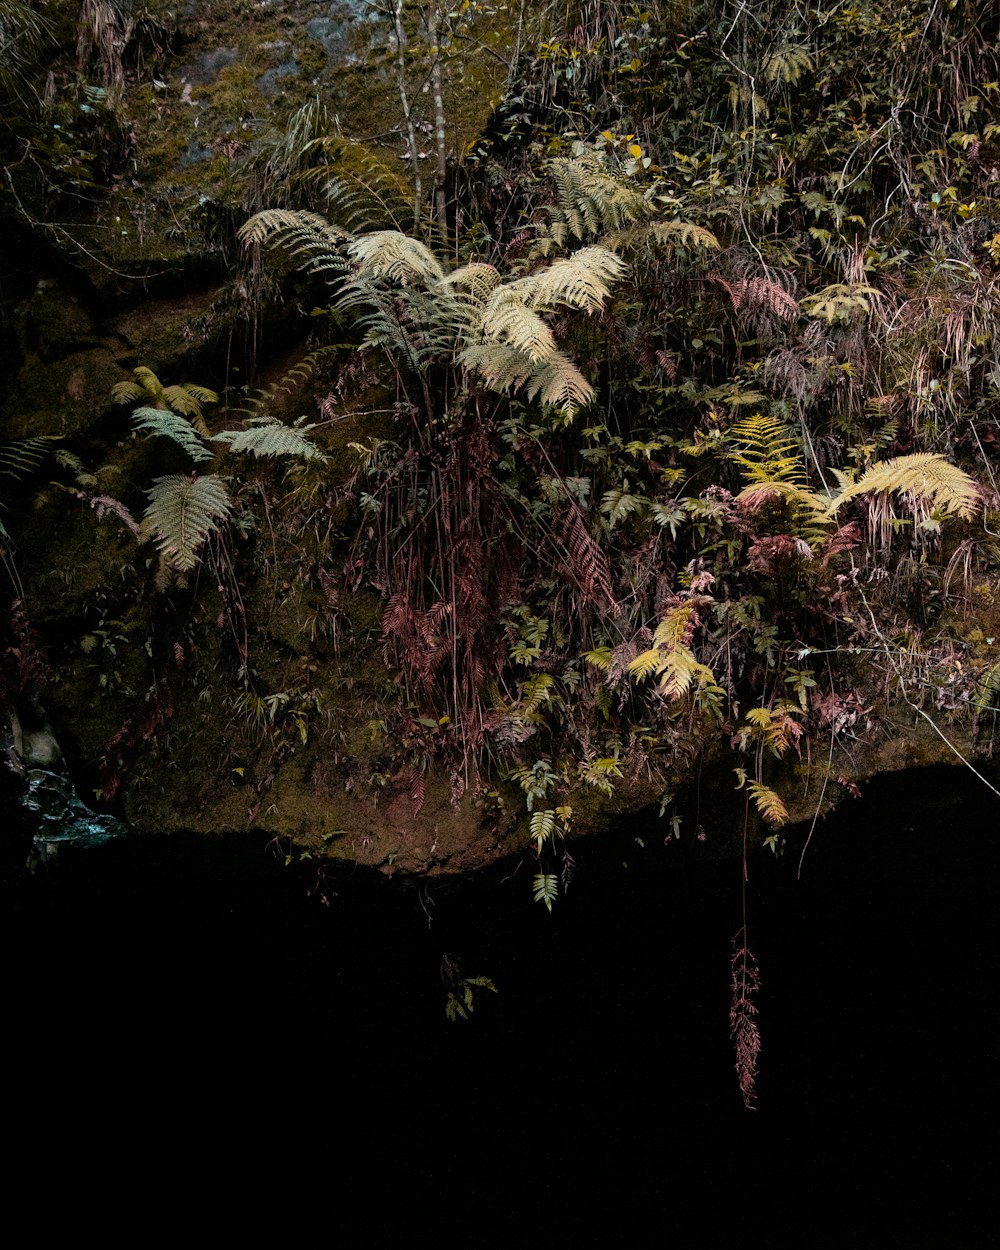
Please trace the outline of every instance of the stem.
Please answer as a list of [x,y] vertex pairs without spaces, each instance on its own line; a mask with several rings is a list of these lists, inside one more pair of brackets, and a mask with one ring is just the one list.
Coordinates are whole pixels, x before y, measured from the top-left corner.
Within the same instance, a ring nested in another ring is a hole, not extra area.
[[397,43],[397,84],[407,130],[407,138],[414,181],[414,205],[413,210],[414,232],[419,230],[422,195],[422,186],[419,165],[419,156],[415,129],[406,89],[405,70],[405,52],[408,45],[403,20],[403,0],[396,0],[393,17],[395,34]]

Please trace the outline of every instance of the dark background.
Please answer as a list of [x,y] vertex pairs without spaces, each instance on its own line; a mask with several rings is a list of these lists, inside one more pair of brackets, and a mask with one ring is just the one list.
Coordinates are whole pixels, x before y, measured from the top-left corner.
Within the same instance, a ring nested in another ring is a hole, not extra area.
[[[148,1193],[165,1216],[195,1193],[215,1209],[233,1185],[241,1218],[265,1201],[294,1220],[319,1203],[326,1232],[355,1230],[393,1245],[424,1228],[443,1240],[489,1244],[497,1234],[593,1245],[683,1231],[690,1245],[988,1245],[993,1242],[997,1041],[997,926],[994,899],[1000,866],[1000,800],[962,768],[885,777],[816,828],[801,881],[794,877],[804,830],[792,831],[780,860],[765,851],[750,858],[749,939],[761,966],[759,1097],[751,1112],[740,1101],[728,1031],[730,942],[740,923],[740,864],[701,862],[702,847],[663,840],[667,824],[652,818],[574,845],[575,879],[551,916],[531,899],[532,859],[504,864],[467,883],[413,882],[295,863],[255,839],[131,838],[95,852],[61,852],[56,867],[27,876],[7,871],[5,990],[13,1114],[7,1121],[22,1177]],[[448,1024],[440,965],[447,952],[467,976],[490,976],[499,992],[477,991],[472,1019]]]

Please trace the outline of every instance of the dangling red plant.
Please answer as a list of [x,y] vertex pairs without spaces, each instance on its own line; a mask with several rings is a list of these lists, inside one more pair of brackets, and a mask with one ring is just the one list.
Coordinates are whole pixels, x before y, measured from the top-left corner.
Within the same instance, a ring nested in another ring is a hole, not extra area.
[[[751,1109],[755,1093],[757,1058],[760,1048],[760,1034],[755,1019],[758,1010],[751,1000],[761,984],[756,960],[745,944],[745,930],[740,930],[733,939],[734,952],[731,963],[731,975],[733,996],[730,1011],[731,1036],[735,1044],[736,1066],[741,1093],[746,1106]],[[742,938],[741,944],[737,947],[737,942]]]

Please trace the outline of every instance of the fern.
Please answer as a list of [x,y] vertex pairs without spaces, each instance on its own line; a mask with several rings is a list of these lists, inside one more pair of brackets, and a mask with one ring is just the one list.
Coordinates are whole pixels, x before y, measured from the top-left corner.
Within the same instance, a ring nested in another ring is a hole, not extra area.
[[995,702],[1000,691],[1000,660],[985,672],[980,680],[975,701],[975,707],[978,714],[983,715],[988,712],[997,712]]
[[805,469],[796,439],[782,422],[770,415],[755,414],[736,423],[729,432],[726,440],[734,446],[729,453],[730,458],[742,467],[749,482],[771,485],[781,483],[806,488]]
[[605,247],[589,246],[580,249],[567,258],[556,261],[546,268],[530,276],[508,284],[507,291],[524,299],[525,304],[536,309],[564,306],[582,309],[588,312],[599,311],[610,294],[610,284],[622,278],[627,272],[627,266],[614,252]]
[[682,220],[655,222],[612,232],[604,236],[601,241],[605,247],[618,251],[631,251],[640,247],[670,249],[679,247],[688,250],[696,248],[715,250],[720,248],[719,240],[713,232],[704,227]]
[[710,668],[697,660],[689,645],[695,622],[693,601],[686,601],[671,610],[655,629],[651,647],[634,658],[628,666],[628,672],[641,681],[654,674],[658,675],[658,691],[671,702],[677,702],[693,691],[697,695],[707,694],[710,702],[723,695]]
[[16,479],[26,477],[45,460],[51,449],[52,443],[58,441],[58,435],[43,435],[17,439],[0,447],[0,475]]
[[216,531],[230,514],[230,505],[223,478],[216,475],[198,476],[169,475],[155,479],[153,487],[147,492],[150,502],[141,522],[141,541],[155,540],[165,568],[183,576],[197,565],[199,552],[209,534]]
[[425,244],[400,232],[384,230],[352,237],[347,244],[347,252],[359,264],[362,271],[377,277],[384,277],[403,283],[414,281],[442,281],[445,276],[442,265]]
[[139,407],[132,413],[132,420],[136,430],[151,436],[162,436],[170,439],[179,445],[195,462],[212,459],[212,452],[206,448],[194,430],[189,420],[169,409],[146,407]]
[[771,82],[779,81],[795,85],[804,73],[811,71],[814,67],[813,57],[804,46],[789,46],[780,49],[769,57],[764,66],[764,77]]
[[509,288],[501,288],[494,295],[484,313],[480,329],[481,336],[488,341],[506,344],[536,363],[552,355],[556,350],[553,335],[547,324],[533,311],[525,306]]
[[243,430],[224,431],[214,435],[212,441],[226,444],[233,453],[246,453],[259,457],[293,456],[303,460],[325,462],[326,457],[305,435],[315,428],[314,424],[303,425],[305,418],[301,418],[291,427],[272,417],[265,416],[248,419]]
[[558,876],[554,873],[540,873],[535,875],[533,881],[534,901],[543,903],[551,913],[553,904],[558,895]]
[[555,821],[556,813],[552,808],[534,812],[530,821],[530,836],[536,844],[536,849],[539,855],[546,841],[554,836],[555,830]]
[[145,400],[149,408],[164,411],[168,410],[188,417],[198,434],[206,438],[210,435],[202,414],[202,405],[218,402],[218,395],[210,389],[189,383],[164,387],[157,375],[147,367],[141,366],[133,370],[134,382],[120,382],[112,388],[112,399],[115,404],[138,403]]
[[342,251],[343,247],[352,237],[346,230],[330,223],[320,215],[309,211],[270,209],[256,214],[245,223],[238,233],[245,247],[259,247],[266,244],[284,249],[300,268],[307,272],[319,273],[330,272],[345,273],[348,269],[348,263]]
[[[557,204],[546,208],[549,219],[547,226],[547,238],[561,247],[573,240],[582,241],[600,236],[647,219],[652,213],[651,205],[641,191],[610,172],[604,154],[589,152],[574,158],[557,158],[549,164],[556,190]],[[543,237],[541,244],[544,251],[547,240]]]
[[787,809],[779,795],[772,789],[759,782],[753,781],[748,783],[747,788],[764,821],[772,827],[777,828],[787,823],[789,816]]
[[848,484],[830,506],[830,515],[835,515],[846,501],[868,492],[887,494],[899,492],[927,502],[934,509],[969,520],[974,515],[980,500],[979,489],[974,480],[939,454],[926,452],[912,454],[874,463],[858,481]]

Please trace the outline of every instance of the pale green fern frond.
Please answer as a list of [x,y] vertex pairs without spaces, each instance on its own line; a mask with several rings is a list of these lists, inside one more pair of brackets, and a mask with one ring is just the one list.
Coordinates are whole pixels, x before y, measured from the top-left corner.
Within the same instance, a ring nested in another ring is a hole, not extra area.
[[485,302],[500,285],[503,277],[493,265],[477,262],[463,266],[442,279],[442,285],[464,288],[479,302]]
[[440,282],[445,276],[441,263],[424,243],[398,231],[385,230],[354,237],[347,244],[349,253],[361,266],[363,272],[403,283],[415,280]]
[[524,353],[506,344],[472,344],[461,353],[460,362],[483,379],[490,389],[502,393],[525,387],[528,400],[537,398],[543,403],[557,407],[568,422],[579,409],[592,401],[594,390],[572,362],[556,349],[540,361],[533,360]]
[[205,447],[189,420],[179,413],[168,409],[148,407],[139,407],[132,413],[132,420],[136,430],[150,437],[159,436],[169,438],[180,446],[195,461],[211,460],[212,452]]
[[508,284],[506,289],[521,298],[532,308],[541,309],[562,306],[577,308],[592,312],[600,310],[610,294],[610,284],[626,275],[627,267],[613,251],[601,246],[588,246],[578,250],[570,257],[558,260],[537,273]]
[[899,492],[927,502],[934,509],[970,520],[979,506],[980,496],[976,482],[966,473],[937,453],[916,453],[874,463],[856,482],[847,486],[831,505],[830,512],[834,515],[848,499],[870,492],[885,494]]
[[506,344],[494,343],[490,344],[473,344],[464,349],[459,358],[461,364],[481,377],[490,389],[502,393],[516,389],[526,383],[534,372],[534,362],[522,352]]
[[482,337],[489,341],[506,344],[523,354],[531,361],[538,362],[552,355],[555,350],[555,343],[551,330],[538,314],[525,306],[508,288],[502,287],[494,294],[484,314],[481,326]]
[[243,430],[224,431],[214,436],[212,441],[227,444],[231,452],[250,454],[257,457],[270,457],[293,456],[300,459],[323,462],[327,458],[305,435],[315,428],[315,424],[303,424],[306,418],[301,418],[291,427],[273,417],[265,416],[250,419]]
[[276,246],[286,250],[300,268],[308,272],[346,271],[348,267],[342,252],[343,245],[353,237],[346,230],[329,222],[321,215],[304,210],[269,209],[256,214],[240,228],[239,237],[245,246]]
[[557,205],[547,207],[549,240],[562,245],[572,239],[580,242],[613,232],[647,219],[653,213],[650,203],[639,189],[611,173],[602,154],[592,152],[573,158],[557,158],[551,162],[550,169],[556,189]]
[[555,351],[536,366],[527,382],[526,391],[529,400],[537,398],[543,403],[558,408],[566,421],[570,421],[578,409],[590,403],[594,396],[593,389],[573,362],[560,352]]
[[764,65],[764,77],[771,82],[779,81],[792,84],[797,83],[803,74],[812,70],[814,66],[812,54],[803,45],[782,47],[768,58]]
[[229,517],[230,505],[223,478],[217,475],[196,476],[169,475],[155,479],[152,488],[147,492],[150,502],[141,522],[141,541],[154,540],[167,567],[179,574],[185,574],[196,566],[201,548],[209,534],[215,531]]
[[0,475],[17,479],[26,477],[45,460],[59,436],[53,435],[43,435],[14,440],[0,447]]

